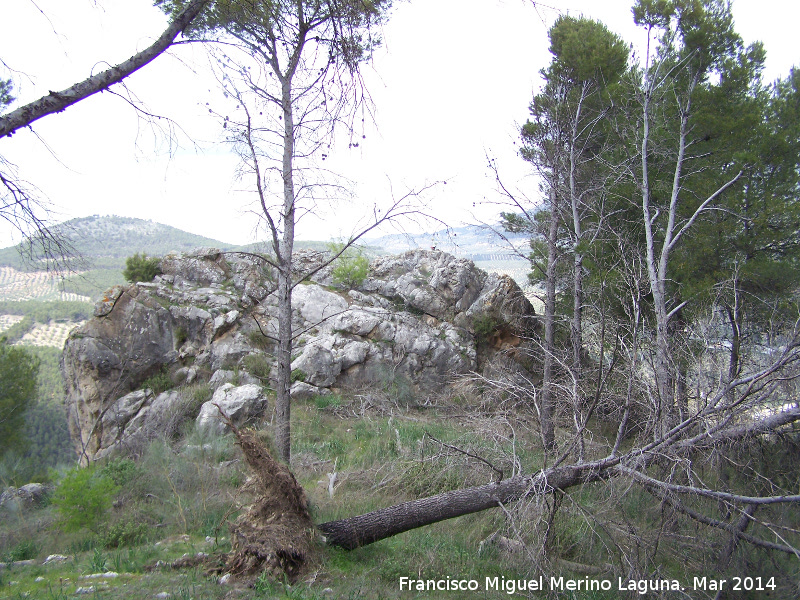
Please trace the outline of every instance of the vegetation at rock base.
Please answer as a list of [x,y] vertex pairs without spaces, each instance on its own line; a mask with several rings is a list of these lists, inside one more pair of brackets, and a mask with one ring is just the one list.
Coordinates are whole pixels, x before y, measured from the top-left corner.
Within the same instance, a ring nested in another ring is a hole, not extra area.
[[[706,552],[727,542],[724,532],[697,537],[695,527],[682,521],[628,481],[610,481],[602,488],[587,487],[565,495],[554,515],[551,502],[534,500],[470,516],[412,531],[352,552],[321,547],[312,576],[288,587],[266,575],[222,586],[202,573],[225,559],[230,548],[228,526],[251,497],[237,488],[249,474],[230,436],[211,439],[192,434],[181,442],[154,441],[139,460],[113,459],[95,468],[94,475],[109,479],[117,490],[102,516],[108,525],[96,533],[86,528],[58,534],[56,507],[53,503],[0,520],[0,556],[35,558],[37,565],[3,570],[0,598],[15,598],[17,593],[45,594],[49,586],[70,595],[83,583],[77,576],[107,570],[122,574],[98,591],[107,599],[140,597],[189,589],[195,598],[221,598],[233,591],[241,598],[321,598],[327,595],[377,599],[408,598],[408,591],[399,591],[399,577],[476,579],[484,590],[485,578],[529,579],[543,575],[582,579],[587,573],[570,569],[602,567],[608,543],[626,548],[645,543],[660,567],[660,577],[676,578],[690,586],[692,576],[715,576],[717,564]],[[296,404],[293,472],[308,496],[314,521],[319,523],[431,494],[494,480],[492,467],[454,448],[479,456],[506,473],[540,469],[544,457],[526,412],[499,417],[488,414],[482,396],[470,393],[440,400],[438,407],[413,407],[399,412],[390,397],[377,394],[341,397],[340,402],[322,406],[314,399]],[[740,449],[728,458],[761,472],[781,472],[785,486],[800,482],[797,463],[792,457],[800,441],[793,436]],[[732,559],[755,572],[775,574],[778,597],[790,591],[796,571],[792,559],[740,547]],[[738,485],[744,473],[731,462],[719,469],[712,459],[700,475]],[[758,517],[775,525],[797,524],[795,511],[765,507]],[[174,570],[167,565],[202,551],[211,555],[202,565]],[[638,530],[597,528],[595,519],[612,515]],[[69,555],[66,563],[38,566],[48,554]],[[530,551],[547,540],[550,551],[532,562]],[[617,580],[612,571],[590,573],[589,578]],[[481,597],[506,598],[507,592],[489,590]],[[449,598],[453,592],[430,592],[423,597]],[[338,473],[331,497],[328,473]],[[740,595],[747,600],[759,597],[752,592]],[[619,598],[616,590],[600,598]],[[575,598],[598,598],[577,592]],[[269,428],[258,435],[270,436]]]
[[29,406],[35,401],[36,387],[36,378],[40,364],[37,359],[26,352],[23,348],[9,346],[5,338],[0,338],[0,458],[11,449],[20,449],[27,441],[24,436],[25,413]]

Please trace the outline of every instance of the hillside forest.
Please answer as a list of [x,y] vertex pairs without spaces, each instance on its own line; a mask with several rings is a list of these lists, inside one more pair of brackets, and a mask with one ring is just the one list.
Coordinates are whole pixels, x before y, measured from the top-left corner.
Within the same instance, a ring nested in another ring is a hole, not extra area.
[[[222,248],[218,255],[252,261],[263,275],[261,300],[248,303],[248,355],[224,365],[232,386],[257,385],[269,408],[254,424],[216,436],[195,426],[202,407],[216,396],[211,370],[186,349],[187,331],[174,329],[171,359],[125,381],[129,391],[151,399],[173,391],[180,402],[167,427],[132,449],[92,460],[75,438],[83,466],[76,466],[60,404],[64,401],[58,350],[15,345],[36,321],[92,321],[90,302],[3,301],[0,313],[19,317],[0,343],[2,484],[45,482],[53,486],[36,506],[5,511],[0,522],[0,555],[13,566],[0,571],[0,599],[17,592],[68,597],[89,573],[123,573],[90,591],[97,597],[272,598],[407,598],[524,596],[534,598],[796,598],[800,589],[800,406],[797,401],[800,361],[800,70],[770,84],[762,80],[765,52],[761,43],[745,44],[734,28],[730,5],[722,0],[635,0],[632,15],[649,40],[642,56],[601,22],[562,14],[548,31],[550,58],[520,131],[520,157],[534,174],[535,189],[521,191],[503,182],[501,165],[490,163],[504,208],[492,230],[525,265],[538,312],[525,327],[514,328],[511,304],[451,322],[475,344],[475,368],[432,390],[399,374],[400,361],[365,387],[311,385],[313,373],[295,369],[303,329],[298,327],[293,294],[308,299],[313,285],[347,305],[376,291],[375,268],[357,248],[367,230],[419,213],[412,192],[375,212],[365,231],[324,249],[313,264],[294,245],[295,210],[321,199],[305,195],[321,140],[360,106],[357,71],[373,44],[368,27],[386,17],[389,3],[247,3],[167,0],[158,3],[172,18],[171,35],[230,42],[238,61],[222,82],[239,110],[223,120],[262,210],[269,238],[261,248]],[[166,252],[128,245],[147,232],[137,231],[107,272],[66,279],[69,292],[95,297],[102,283],[119,283],[123,255],[129,284],[183,293],[161,270]],[[440,326],[445,319],[421,309],[399,293],[383,308]],[[67,238],[48,228],[31,232],[29,248],[46,253]],[[200,306],[219,327],[238,319],[243,305],[212,312],[208,293]],[[438,273],[416,271],[420,291],[446,278]],[[239,291],[232,278],[217,284],[221,296]],[[370,339],[400,357],[396,339]],[[152,309],[168,311],[181,303],[161,297]],[[45,555],[69,554],[54,568],[42,564]],[[299,399],[298,382],[315,391]],[[352,330],[333,331],[364,343]]]

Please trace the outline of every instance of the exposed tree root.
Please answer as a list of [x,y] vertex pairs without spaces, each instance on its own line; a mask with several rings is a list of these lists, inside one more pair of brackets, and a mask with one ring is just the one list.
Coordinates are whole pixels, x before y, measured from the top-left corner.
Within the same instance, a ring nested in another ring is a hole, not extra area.
[[255,576],[265,571],[279,580],[296,581],[313,561],[315,527],[308,511],[308,504],[304,490],[286,466],[272,458],[269,452],[252,431],[241,431],[228,422],[256,479],[257,500],[231,527],[232,550],[223,570],[235,576]]

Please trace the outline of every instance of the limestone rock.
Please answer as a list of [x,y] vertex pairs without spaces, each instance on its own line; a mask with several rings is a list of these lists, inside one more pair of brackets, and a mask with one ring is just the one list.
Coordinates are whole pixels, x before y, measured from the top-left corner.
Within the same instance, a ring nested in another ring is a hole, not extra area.
[[0,495],[0,509],[4,509],[10,511],[15,512],[21,509],[30,509],[42,503],[45,499],[47,495],[53,491],[53,486],[47,485],[40,483],[29,483],[18,488],[10,487],[5,490]]
[[231,370],[219,369],[213,373],[208,383],[212,390],[215,391],[224,384],[231,383],[236,379],[239,385],[249,384],[259,384],[259,380],[245,371],[237,373]]
[[[260,386],[269,384],[275,377],[274,340],[278,334],[275,274],[269,264],[254,254],[224,253],[210,247],[183,254],[169,254],[161,260],[162,273],[152,282],[111,288],[96,305],[95,316],[68,338],[62,360],[69,425],[74,446],[84,464],[158,435],[170,435],[182,420],[196,418],[191,388],[208,384],[216,399],[229,405],[230,414],[241,422],[261,414],[267,403]],[[437,251],[414,250],[397,256],[379,258],[371,262],[368,278],[355,291],[333,286],[331,265],[320,269],[313,277],[294,288],[292,321],[296,336],[291,365],[295,379],[290,393],[294,399],[308,398],[347,387],[402,385],[412,397],[436,393],[456,375],[486,368],[486,352],[501,353],[518,368],[523,368],[516,359],[536,335],[537,321],[532,307],[511,278],[485,273],[468,260]],[[298,275],[323,266],[327,253],[300,250],[292,267]],[[188,386],[157,395],[147,389],[146,379],[169,377],[173,385]],[[197,421],[198,427],[224,430],[207,403]]]
[[138,450],[143,444],[156,437],[174,435],[183,417],[183,409],[186,402],[179,390],[171,390],[155,395],[150,388],[131,392],[111,403],[97,421],[94,434],[96,442],[93,453],[94,460],[108,456],[122,449],[130,451]]
[[300,381],[295,381],[292,385],[290,391],[290,395],[293,400],[305,400],[319,396],[330,395],[331,391],[326,388],[320,388],[310,384]]
[[196,420],[196,427],[200,432],[222,435],[227,432],[227,426],[220,417],[219,408],[238,427],[261,415],[267,409],[267,399],[260,385],[251,384],[235,387],[229,383],[225,383],[215,392],[211,400],[203,404]]
[[119,295],[111,310],[103,316],[93,318],[73,333],[67,341],[62,359],[62,372],[64,377],[67,401],[67,417],[71,435],[78,448],[93,456],[98,449],[102,434],[95,425],[98,419],[107,412],[109,398],[118,398],[135,389],[149,376],[158,372],[162,365],[174,361],[173,336],[173,322],[168,311],[136,285],[132,285]]

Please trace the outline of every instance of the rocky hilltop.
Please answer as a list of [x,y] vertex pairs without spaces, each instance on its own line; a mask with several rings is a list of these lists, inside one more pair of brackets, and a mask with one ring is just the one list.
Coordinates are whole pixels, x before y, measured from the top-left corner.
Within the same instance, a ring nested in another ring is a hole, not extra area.
[[[153,281],[108,289],[95,308],[94,317],[72,333],[65,346],[62,362],[70,434],[84,464],[124,447],[135,449],[137,441],[163,433],[182,419],[195,418],[198,428],[219,432],[214,403],[218,403],[239,423],[268,412],[267,392],[275,367],[271,352],[277,331],[277,313],[272,270],[256,256],[201,248],[190,253],[165,255],[161,263],[162,274]],[[488,355],[513,356],[531,340],[537,326],[533,308],[511,278],[485,273],[469,261],[438,251],[417,250],[371,261],[368,277],[354,290],[334,286],[330,266],[293,288],[293,326],[296,337],[292,366],[292,397],[299,398],[400,380],[421,400],[440,391],[455,376],[484,368]],[[306,250],[295,255],[298,273],[311,272],[325,260],[325,254]]]

